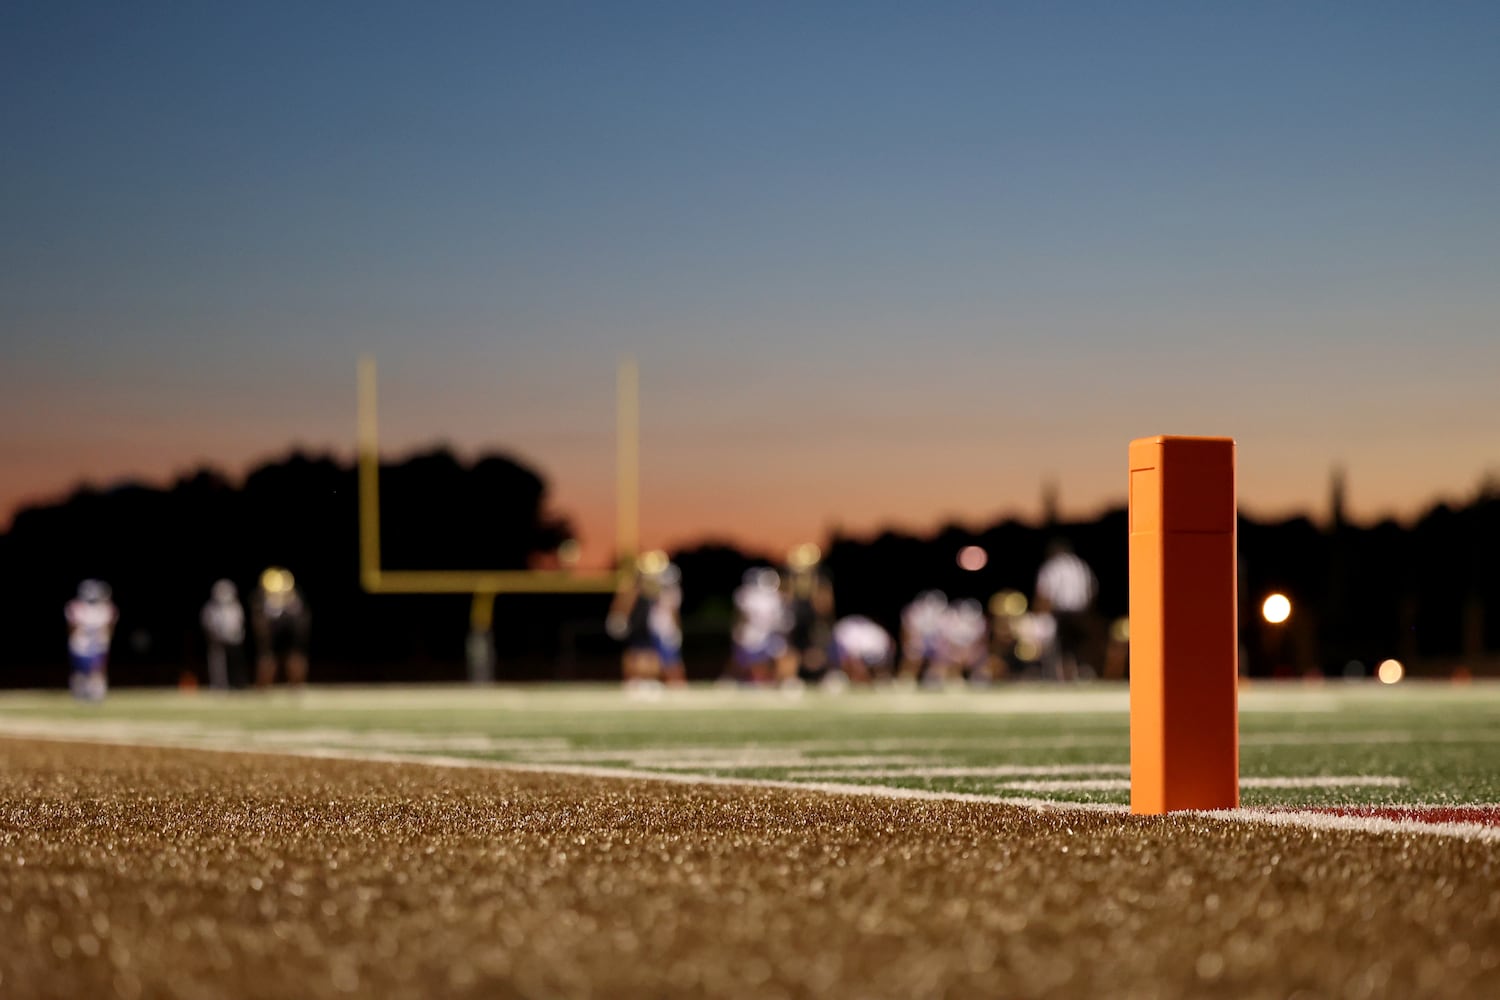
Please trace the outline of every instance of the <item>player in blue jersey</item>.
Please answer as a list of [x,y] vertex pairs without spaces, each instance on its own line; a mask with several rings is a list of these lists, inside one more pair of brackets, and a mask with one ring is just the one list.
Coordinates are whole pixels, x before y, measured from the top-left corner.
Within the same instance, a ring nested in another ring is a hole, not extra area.
[[108,585],[96,580],[85,580],[79,585],[77,596],[65,605],[65,616],[69,630],[68,646],[72,665],[70,687],[76,698],[91,701],[102,700],[107,690],[107,662],[111,639],[118,616]]

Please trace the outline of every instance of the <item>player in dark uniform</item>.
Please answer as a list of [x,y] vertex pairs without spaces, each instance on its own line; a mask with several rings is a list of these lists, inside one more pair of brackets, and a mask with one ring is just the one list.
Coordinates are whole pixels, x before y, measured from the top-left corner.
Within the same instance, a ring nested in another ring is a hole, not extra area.
[[829,668],[834,605],[832,587],[821,567],[821,551],[815,544],[807,543],[798,546],[789,554],[787,575],[790,619],[787,641],[787,659],[779,674],[784,682],[794,679],[806,682],[820,681]]
[[609,634],[623,642],[622,673],[627,687],[660,686],[663,666],[661,645],[653,624],[653,610],[661,595],[664,576],[670,565],[665,552],[651,551],[642,555],[637,562],[635,571],[617,592],[606,625]]
[[258,649],[256,685],[261,688],[269,687],[275,680],[278,664],[283,664],[288,683],[295,687],[305,683],[308,670],[307,657],[310,617],[307,607],[290,572],[280,567],[271,567],[264,571],[252,600],[252,621]]

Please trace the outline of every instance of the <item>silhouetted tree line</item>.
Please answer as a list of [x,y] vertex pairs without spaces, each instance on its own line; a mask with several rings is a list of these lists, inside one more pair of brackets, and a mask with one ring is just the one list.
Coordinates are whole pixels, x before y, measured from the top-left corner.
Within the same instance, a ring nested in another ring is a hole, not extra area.
[[[173,684],[184,670],[202,671],[203,646],[197,615],[214,580],[228,576],[246,596],[266,565],[291,568],[312,610],[312,676],[315,681],[454,680],[462,678],[469,603],[465,597],[368,595],[359,588],[356,472],[331,458],[294,455],[254,470],[239,487],[213,471],[194,472],[164,490],[132,485],[101,491],[82,488],[64,503],[21,511],[0,541],[0,683],[9,686],[59,686],[67,675],[62,605],[87,576],[111,583],[121,615],[111,658],[112,683]],[[1370,665],[1394,655],[1413,665],[1472,663],[1500,645],[1500,488],[1491,482],[1466,506],[1435,505],[1415,522],[1318,526],[1304,516],[1275,522],[1240,518],[1241,641],[1252,673],[1341,673],[1350,660]],[[887,532],[865,540],[836,534],[826,548],[839,614],[863,613],[897,631],[901,608],[923,589],[982,600],[1007,587],[1030,594],[1048,541],[1065,536],[1099,576],[1099,627],[1128,608],[1127,517],[1122,507],[1091,520],[1035,525],[1007,519],[977,532],[951,525],[927,537]],[[534,471],[505,457],[489,456],[467,465],[440,448],[382,468],[382,561],[387,568],[521,568],[569,537],[569,525],[547,512],[545,481]],[[618,650],[602,631],[608,596],[501,596],[495,610],[500,676],[515,679],[614,677]],[[685,656],[691,677],[716,677],[727,658],[732,593],[747,569],[766,562],[726,544],[709,543],[673,554],[684,579]],[[1291,622],[1274,630],[1260,620],[1259,601],[1273,590],[1287,593],[1295,605]],[[990,562],[976,573],[959,568],[955,554],[971,543],[987,550]]]
[[[194,472],[164,490],[131,484],[105,490],[81,489],[61,504],[21,510],[0,542],[0,607],[5,630],[0,645],[0,682],[9,686],[58,685],[66,676],[62,607],[83,578],[108,581],[121,614],[110,657],[113,683],[175,683],[183,669],[201,669],[204,645],[197,617],[215,579],[230,578],[247,598],[264,568],[276,564],[292,570],[311,610],[313,680],[460,677],[469,603],[464,598],[368,596],[359,587],[356,477],[354,469],[333,459],[295,454],[253,470],[239,487],[211,469]],[[545,484],[536,472],[506,457],[486,456],[470,466],[440,448],[382,468],[382,561],[387,568],[525,568],[532,554],[554,550],[570,533],[568,525],[547,513]]]

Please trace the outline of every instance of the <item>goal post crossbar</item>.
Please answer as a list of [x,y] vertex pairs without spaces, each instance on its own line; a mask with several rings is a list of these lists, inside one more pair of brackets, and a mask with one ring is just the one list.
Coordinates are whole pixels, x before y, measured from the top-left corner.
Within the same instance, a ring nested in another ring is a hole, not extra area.
[[358,487],[360,580],[364,591],[383,594],[474,594],[476,620],[489,614],[479,610],[497,595],[515,593],[539,594],[608,593],[616,590],[622,573],[632,570],[637,552],[639,533],[639,415],[638,370],[633,360],[623,360],[618,367],[616,393],[616,565],[615,570],[521,569],[489,570],[390,570],[381,566],[380,479],[377,406],[377,370],[374,358],[363,355],[358,363],[357,424]]

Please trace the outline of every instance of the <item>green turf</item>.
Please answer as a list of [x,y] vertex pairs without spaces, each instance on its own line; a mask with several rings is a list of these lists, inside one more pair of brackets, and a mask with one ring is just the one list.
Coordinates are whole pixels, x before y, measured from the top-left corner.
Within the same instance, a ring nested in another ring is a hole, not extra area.
[[[854,692],[839,696],[705,688],[668,692],[658,702],[627,698],[619,689],[594,687],[321,689],[226,696],[119,690],[102,705],[78,705],[62,694],[0,694],[0,732],[48,728],[97,736],[239,745],[323,747],[804,781],[872,784],[1070,801],[1124,803],[1128,791],[1025,782],[1123,781],[1129,752],[1125,687],[1097,685],[1079,688],[1007,687],[985,692]],[[1257,686],[1241,697],[1243,803],[1248,805],[1500,803],[1500,685],[1405,685],[1392,688],[1375,685]],[[875,774],[878,770],[1072,767],[1064,774],[947,775]],[[1256,780],[1331,777],[1386,783],[1332,787],[1261,787]]]

